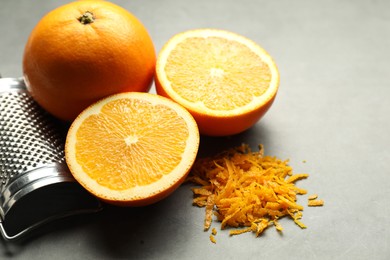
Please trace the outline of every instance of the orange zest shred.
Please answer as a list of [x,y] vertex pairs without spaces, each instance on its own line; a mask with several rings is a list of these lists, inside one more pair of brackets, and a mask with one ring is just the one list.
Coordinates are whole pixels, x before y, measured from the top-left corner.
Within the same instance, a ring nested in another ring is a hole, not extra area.
[[259,152],[252,152],[247,144],[242,145],[223,152],[215,156],[198,159],[195,163],[188,179],[202,187],[193,189],[194,197],[193,204],[202,207],[206,207],[204,230],[208,230],[211,225],[213,214],[221,224],[221,229],[228,227],[236,228],[229,231],[231,236],[253,231],[258,237],[272,223],[280,233],[283,229],[278,221],[281,217],[288,216],[301,228],[307,228],[300,220],[302,216],[303,207],[297,203],[297,195],[306,194],[306,190],[296,187],[295,182],[308,177],[308,174],[292,174],[292,168],[288,164],[288,160],[283,161],[275,157],[264,156],[263,145],[259,146]]
[[216,240],[214,235],[211,234],[209,237],[211,242],[215,244],[216,244]]
[[313,207],[318,206],[322,206],[324,205],[324,201],[322,200],[317,199],[318,197],[318,195],[317,194],[313,194],[308,197],[308,206]]
[[296,182],[298,180],[306,178],[310,175],[307,174],[296,174],[292,176],[286,180],[289,183]]
[[315,200],[309,200],[308,202],[308,206],[314,207],[317,206],[322,206],[324,205],[324,201],[323,200],[319,200],[313,199]]
[[207,201],[205,206],[206,208],[206,213],[205,218],[204,229],[205,231],[209,229],[211,225],[212,221],[213,210],[214,206],[214,195],[210,195],[208,196],[207,197]]
[[277,231],[281,232],[283,229],[283,228],[277,220],[278,219],[274,219],[273,222],[274,225]]
[[252,231],[252,228],[251,227],[247,227],[247,228],[240,229],[230,230],[229,234],[232,236],[234,235],[238,235],[244,233]]

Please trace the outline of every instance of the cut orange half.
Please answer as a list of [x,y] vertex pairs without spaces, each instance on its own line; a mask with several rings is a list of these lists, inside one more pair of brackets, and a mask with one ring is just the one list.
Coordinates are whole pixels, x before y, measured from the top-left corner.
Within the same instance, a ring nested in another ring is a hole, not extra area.
[[251,127],[266,113],[274,101],[279,85],[279,72],[272,58],[266,51],[253,41],[237,34],[223,30],[207,29],[200,29],[184,32],[176,35],[167,42],[160,52],[157,59],[155,80],[157,93],[170,98],[185,107],[194,117],[197,122],[201,134],[216,136],[230,135],[239,133]]
[[104,201],[117,205],[130,206],[142,206],[156,202],[164,198],[174,191],[184,180],[195,160],[199,146],[199,133],[196,122],[188,111],[176,103],[166,98],[154,94],[133,92],[114,95],[99,101],[82,112],[71,125],[66,138],[65,151],[66,162],[75,179],[86,189],[91,193]]

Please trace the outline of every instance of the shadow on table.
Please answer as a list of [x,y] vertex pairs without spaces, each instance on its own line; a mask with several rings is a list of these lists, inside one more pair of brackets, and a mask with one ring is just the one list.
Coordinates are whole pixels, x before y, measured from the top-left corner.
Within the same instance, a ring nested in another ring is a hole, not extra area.
[[204,157],[211,156],[233,147],[239,146],[244,143],[248,144],[253,151],[257,151],[259,143],[267,146],[270,142],[270,138],[272,138],[266,125],[260,122],[251,128],[244,132],[236,135],[224,137],[217,137],[201,136],[199,152],[198,153],[198,157]]

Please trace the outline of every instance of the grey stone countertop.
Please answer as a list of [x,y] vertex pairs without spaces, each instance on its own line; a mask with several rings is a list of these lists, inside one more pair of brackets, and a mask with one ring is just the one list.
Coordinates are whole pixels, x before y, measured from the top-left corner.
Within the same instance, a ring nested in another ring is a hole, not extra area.
[[[201,137],[200,155],[212,154],[227,148],[247,142],[252,148],[264,143],[266,154],[289,160],[295,171],[309,173],[310,177],[299,182],[299,186],[319,195],[326,202],[324,207],[305,207],[302,220],[309,228],[302,230],[288,218],[279,220],[284,229],[282,234],[271,228],[258,238],[249,233],[231,237],[228,230],[220,230],[217,221],[212,224],[218,230],[216,245],[209,241],[210,232],[203,232],[204,209],[193,207],[191,185],[185,184],[165,200],[153,205],[139,208],[120,208],[109,206],[98,214],[76,216],[47,225],[39,233],[20,243],[0,243],[0,259],[9,259],[234,259],[390,259],[390,102],[390,2],[385,0],[335,0],[319,1],[299,0],[295,1],[281,0],[217,0],[211,1],[169,0],[129,1],[114,0],[113,2],[129,10],[141,20],[148,29],[158,52],[166,41],[176,33],[195,28],[216,28],[229,30],[250,38],[266,49],[274,58],[280,71],[281,79],[279,93],[273,106],[263,119],[245,133],[221,138]],[[22,58],[24,46],[33,27],[44,14],[67,1],[0,0],[0,74],[4,77],[22,77]],[[299,202],[306,206],[307,198],[303,195]]]

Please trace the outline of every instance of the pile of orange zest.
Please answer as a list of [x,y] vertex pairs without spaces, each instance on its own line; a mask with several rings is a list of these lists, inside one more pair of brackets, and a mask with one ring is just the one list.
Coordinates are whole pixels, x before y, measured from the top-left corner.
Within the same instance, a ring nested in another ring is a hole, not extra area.
[[198,159],[194,165],[188,180],[202,186],[192,189],[194,194],[193,205],[206,208],[204,229],[209,230],[214,214],[221,223],[221,229],[228,227],[238,228],[230,230],[230,235],[236,235],[248,232],[253,232],[258,236],[272,224],[280,233],[283,229],[278,221],[281,217],[288,216],[301,228],[307,227],[299,220],[302,216],[303,207],[297,203],[297,195],[306,194],[307,190],[296,187],[294,182],[308,177],[308,174],[293,174],[292,169],[288,164],[288,160],[284,161],[277,158],[263,155],[263,148],[260,144],[258,152],[252,152],[248,145],[244,144],[211,157]]

